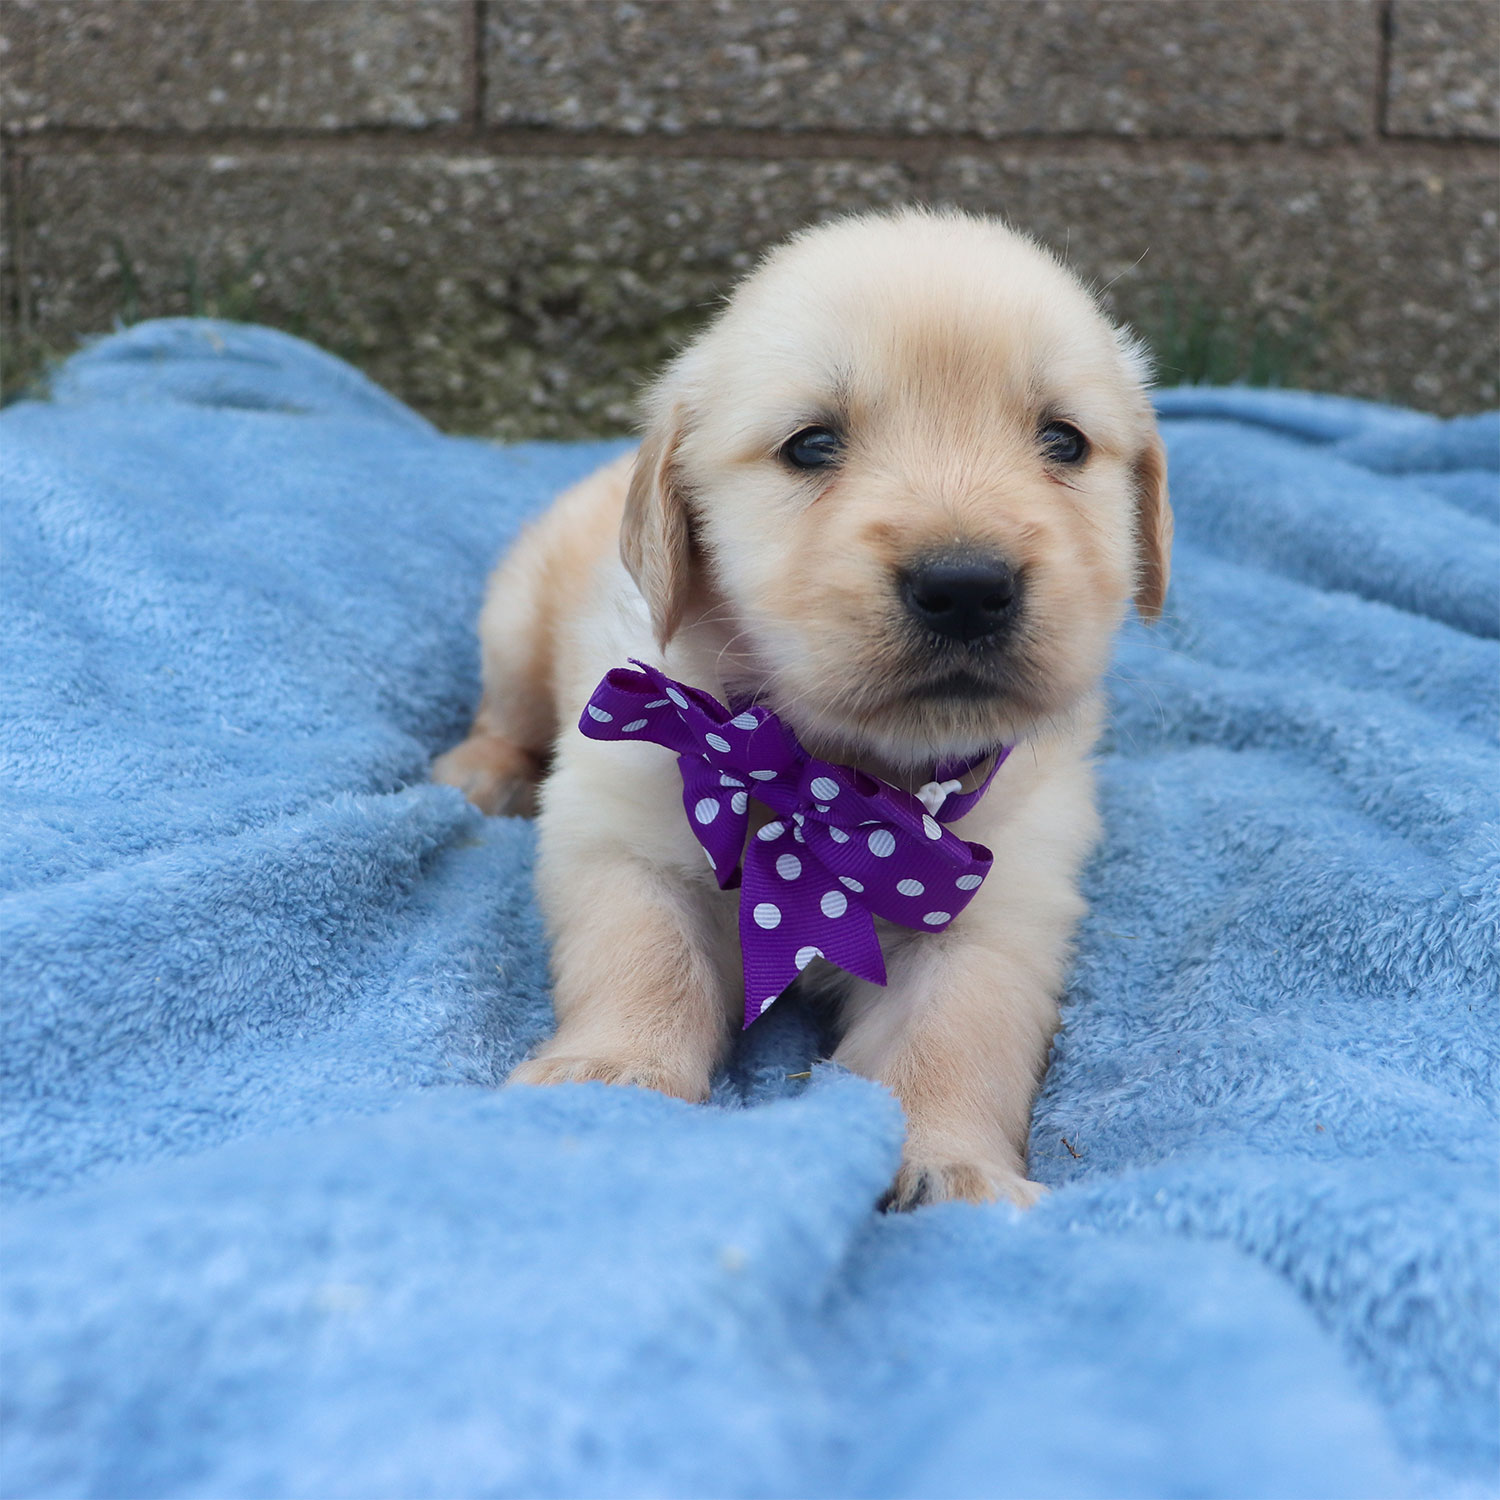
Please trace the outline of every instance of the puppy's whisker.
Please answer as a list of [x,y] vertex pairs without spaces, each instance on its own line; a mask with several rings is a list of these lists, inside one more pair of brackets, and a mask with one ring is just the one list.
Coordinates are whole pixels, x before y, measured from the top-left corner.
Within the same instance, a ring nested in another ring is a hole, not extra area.
[[1120,272],[1103,286],[1099,291],[1100,296],[1107,292],[1120,280],[1138,267],[1151,251],[1148,245],[1141,253],[1132,264]]
[[1156,721],[1160,727],[1164,728],[1167,721],[1166,711],[1156,684],[1150,678],[1139,678],[1113,672],[1109,672],[1104,679],[1109,682],[1117,683],[1147,697],[1151,703]]

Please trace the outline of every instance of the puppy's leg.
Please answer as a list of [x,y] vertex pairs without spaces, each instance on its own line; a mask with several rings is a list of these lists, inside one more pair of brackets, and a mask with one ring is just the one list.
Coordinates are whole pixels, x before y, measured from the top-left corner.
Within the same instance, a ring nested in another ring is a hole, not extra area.
[[536,810],[536,791],[558,731],[555,670],[564,635],[589,594],[589,580],[600,558],[613,553],[631,460],[629,453],[574,486],[520,536],[490,580],[480,622],[483,694],[469,737],[433,762],[433,780],[456,786],[485,813],[531,816]]
[[558,1032],[511,1075],[511,1082],[538,1084],[593,1080],[643,1086],[695,1102],[707,1098],[712,1077],[730,1042],[730,982],[722,956],[732,950],[700,895],[678,878],[627,853],[618,843],[571,847],[560,857],[546,848],[545,831],[540,884],[553,935],[554,1001]]
[[903,1163],[886,1202],[899,1209],[948,1198],[983,1200],[1002,1196],[1028,1207],[1044,1189],[1024,1177],[1030,1113],[1054,1031],[1076,924],[1087,908],[1078,890],[1078,871],[1100,832],[1086,747],[1092,737],[1080,737],[1062,759],[1021,759],[1012,778],[956,829],[964,837],[977,832],[995,850],[994,868],[957,921],[942,934],[911,934],[888,954],[888,988],[855,981],[845,1005],[846,1030],[835,1059],[890,1086],[906,1108],[909,1129]]
[[467,739],[435,760],[431,772],[433,781],[457,787],[471,803],[488,815],[529,817],[535,814],[536,788],[543,764],[532,752],[526,751],[503,735],[488,733],[478,720]]
[[513,552],[491,578],[479,628],[482,651],[483,695],[468,738],[433,762],[432,780],[456,787],[486,814],[533,816],[536,791],[557,726],[550,679],[557,600],[546,595],[548,528],[536,528],[523,535]]
[[909,941],[889,965],[889,989],[858,983],[846,1005],[848,1024],[834,1060],[893,1089],[907,1113],[908,1135],[901,1167],[885,1203],[899,1209],[952,1198],[983,1201],[1003,1196],[1028,1207],[1044,1190],[1024,1177],[1030,1111],[1057,1021],[1053,974],[1041,973],[1023,959],[951,935]]

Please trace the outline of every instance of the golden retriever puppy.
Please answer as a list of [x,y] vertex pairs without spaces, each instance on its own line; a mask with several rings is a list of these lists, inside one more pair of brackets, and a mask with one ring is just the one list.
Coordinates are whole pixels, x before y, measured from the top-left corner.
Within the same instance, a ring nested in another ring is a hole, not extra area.
[[[652,388],[642,446],[574,487],[522,536],[493,578],[481,622],[484,692],[470,738],[435,762],[434,773],[488,812],[539,812],[539,893],[552,938],[557,1033],[511,1076],[528,1085],[591,1079],[646,1086],[689,1100],[705,1099],[743,1006],[737,890],[721,890],[686,815],[677,757],[658,743],[598,742],[576,726],[603,675],[635,658],[722,701],[771,709],[813,755],[929,797],[937,763],[965,762],[961,791],[979,785],[1001,747],[1014,747],[985,792],[951,830],[994,851],[989,875],[941,932],[877,921],[889,982],[855,978],[805,948],[807,980],[838,1003],[838,1062],[891,1088],[905,1107],[909,1134],[890,1206],[954,1198],[1030,1203],[1041,1190],[1024,1175],[1030,1111],[1053,1033],[1081,899],[1077,874],[1098,833],[1089,754],[1101,722],[1100,679],[1129,601],[1154,620],[1167,590],[1171,526],[1164,463],[1137,347],[1103,318],[1084,287],[1050,255],[997,221],[911,210],[855,217],[803,232],[769,255]],[[750,801],[751,839],[772,815]]]

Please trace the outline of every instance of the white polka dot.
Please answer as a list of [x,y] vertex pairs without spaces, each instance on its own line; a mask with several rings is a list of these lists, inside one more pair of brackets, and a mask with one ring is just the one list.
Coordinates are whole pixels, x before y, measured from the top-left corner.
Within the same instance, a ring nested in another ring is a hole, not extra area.
[[737,791],[732,794],[730,799],[733,812],[738,815],[742,815],[746,813],[748,805],[748,794],[744,791]]
[[670,701],[666,698],[661,698],[647,703],[645,708],[653,709],[665,706]]
[[841,844],[848,842],[850,835],[842,829],[835,827],[830,827],[828,831],[830,838],[835,842]]
[[877,857],[888,857],[894,853],[896,842],[894,836],[889,829],[878,828],[867,836],[867,842],[871,853]]
[[983,876],[976,874],[966,874],[955,881],[957,888],[963,890],[972,890],[977,888],[982,884]]
[[668,688],[667,695],[671,702],[681,709],[687,709],[689,705],[686,699],[674,689]]
[[712,853],[705,848],[704,852],[710,867],[716,870],[717,868],[716,862]]
[[587,711],[590,717],[600,722],[607,723],[613,721],[613,715],[601,708],[591,703],[587,707]]
[[753,918],[757,925],[764,929],[769,930],[776,928],[781,923],[782,915],[780,910],[774,903],[763,902],[756,905],[753,912]]
[[623,726],[622,732],[629,733],[633,733],[645,727],[648,721],[644,718],[629,722]]
[[713,749],[721,753],[728,753],[731,749],[729,742],[719,735],[710,733],[705,735],[705,741]]
[[800,860],[795,854],[785,853],[778,857],[776,864],[777,873],[783,879],[789,881],[797,880],[802,871],[802,865]]
[[813,959],[823,957],[822,949],[809,945],[799,949],[795,955],[795,963],[798,970],[804,970]]
[[925,913],[922,920],[925,924],[936,926],[944,924],[951,920],[951,914],[940,911]]
[[785,830],[785,825],[779,821],[772,821],[763,826],[758,832],[757,836],[760,840],[769,842],[779,837]]
[[719,777],[719,785],[725,787],[744,787],[745,783],[741,780],[725,773],[721,773]]
[[930,840],[941,840],[943,829],[931,816],[924,813],[922,819],[923,831]]
[[830,801],[838,795],[840,789],[838,783],[831,778],[822,776],[813,779],[810,785],[810,790],[815,799],[826,802]]
[[841,876],[839,878],[841,883],[851,890],[857,893],[861,893],[865,890],[863,884],[853,877]]
[[744,730],[752,730],[756,728],[758,722],[755,716],[748,711],[737,715],[730,722],[732,726]]
[[922,882],[912,879],[904,879],[897,883],[897,891],[904,896],[915,897],[922,895],[925,891],[925,887]]
[[793,834],[794,840],[798,843],[805,843],[805,836],[800,825],[793,828]]
[[820,901],[821,910],[826,917],[835,918],[842,916],[847,908],[847,899],[841,891],[831,890],[823,895]]
[[757,1016],[762,1015],[775,1003],[779,996],[772,995],[765,998],[760,1004]]
[[826,813],[830,811],[829,804],[815,804],[815,810],[820,813]]
[[694,816],[699,825],[708,825],[715,819],[720,810],[720,803],[716,798],[704,797],[697,802],[694,809]]
[[754,770],[749,773],[752,779],[759,780],[767,780],[774,779],[777,774],[774,770]]

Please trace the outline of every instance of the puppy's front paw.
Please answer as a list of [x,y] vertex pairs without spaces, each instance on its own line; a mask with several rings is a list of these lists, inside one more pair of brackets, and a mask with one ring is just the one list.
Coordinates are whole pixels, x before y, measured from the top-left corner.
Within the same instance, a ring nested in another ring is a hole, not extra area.
[[711,1080],[688,1075],[657,1062],[641,1058],[552,1055],[543,1054],[519,1064],[508,1077],[507,1084],[549,1085],[560,1083],[597,1081],[610,1084],[639,1086],[696,1103],[708,1099]]
[[1029,1208],[1048,1191],[1043,1185],[1029,1180],[1014,1170],[959,1161],[910,1158],[904,1161],[891,1187],[879,1202],[881,1211],[906,1211],[925,1204],[956,1200],[980,1203],[1006,1199],[1022,1208]]

